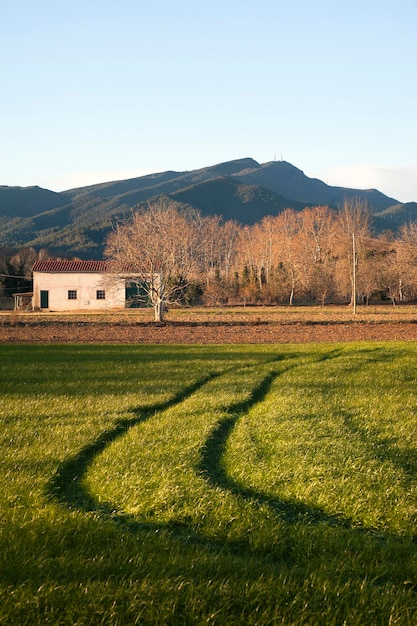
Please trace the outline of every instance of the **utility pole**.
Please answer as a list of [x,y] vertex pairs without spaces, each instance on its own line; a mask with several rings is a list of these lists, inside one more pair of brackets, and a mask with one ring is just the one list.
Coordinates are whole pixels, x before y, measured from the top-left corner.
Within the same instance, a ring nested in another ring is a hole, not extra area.
[[356,251],[355,238],[355,234],[356,233],[352,232],[352,274],[353,278],[352,283],[352,296],[353,314],[356,315]]

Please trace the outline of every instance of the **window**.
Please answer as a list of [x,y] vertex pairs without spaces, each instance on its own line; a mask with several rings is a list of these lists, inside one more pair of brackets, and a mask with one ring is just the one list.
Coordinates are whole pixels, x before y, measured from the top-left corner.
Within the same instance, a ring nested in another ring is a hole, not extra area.
[[77,298],[77,291],[75,290],[68,290],[68,299],[71,300],[76,300]]
[[105,290],[100,290],[102,289],[98,290],[97,289],[96,295],[96,299],[99,300],[104,300],[105,298]]

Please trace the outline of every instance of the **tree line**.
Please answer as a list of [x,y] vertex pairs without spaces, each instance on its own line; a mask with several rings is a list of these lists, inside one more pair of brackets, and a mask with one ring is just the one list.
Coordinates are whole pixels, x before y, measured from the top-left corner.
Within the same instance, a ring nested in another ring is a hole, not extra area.
[[128,267],[147,285],[146,296],[154,304],[156,319],[161,319],[163,307],[170,303],[218,305],[230,304],[335,303],[382,301],[402,302],[414,300],[417,295],[417,223],[406,224],[396,233],[375,234],[372,229],[372,218],[368,208],[361,200],[346,200],[338,212],[324,206],[308,207],[301,211],[287,209],[277,216],[269,216],[251,226],[243,226],[233,221],[224,221],[218,216],[203,217],[197,212],[168,198],[162,198],[135,212],[129,221],[118,225],[107,238],[105,252],[118,272]]
[[13,301],[11,297],[14,293],[25,293],[32,290],[32,267],[35,261],[45,258],[49,255],[46,249],[36,250],[31,247],[26,247],[19,249],[4,246],[0,248],[0,308],[10,308]]
[[[234,304],[329,303],[409,302],[417,299],[417,223],[404,224],[396,233],[375,234],[372,229],[372,214],[361,200],[346,200],[338,212],[324,206],[308,207],[301,211],[287,209],[276,216],[269,216],[251,226],[244,226],[234,221],[225,221],[219,216],[204,217],[193,209],[166,197],[148,203],[133,213],[130,219],[115,226],[105,241],[105,256],[113,263],[115,271],[135,275],[139,285],[138,298],[144,298],[155,307],[155,319],[162,319],[164,308],[171,304],[230,305]],[[48,256],[47,251],[28,248],[17,250],[2,248],[0,252],[0,296],[4,302],[15,292],[31,290],[31,267],[36,260]]]

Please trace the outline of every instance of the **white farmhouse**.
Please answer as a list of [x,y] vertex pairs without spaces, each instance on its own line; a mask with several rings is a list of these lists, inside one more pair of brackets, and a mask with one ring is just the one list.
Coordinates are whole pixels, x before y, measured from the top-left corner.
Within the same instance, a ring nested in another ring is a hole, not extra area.
[[98,260],[41,260],[34,263],[33,270],[33,291],[32,306],[33,310],[54,311],[68,311],[118,309],[126,307],[128,285],[127,278],[111,272],[110,263]]

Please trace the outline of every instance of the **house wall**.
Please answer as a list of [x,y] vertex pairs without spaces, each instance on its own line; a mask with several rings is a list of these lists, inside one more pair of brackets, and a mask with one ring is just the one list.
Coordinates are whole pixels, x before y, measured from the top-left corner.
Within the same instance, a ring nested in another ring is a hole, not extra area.
[[[125,279],[93,272],[33,272],[33,307],[36,311],[41,308],[41,291],[48,291],[48,307],[41,310],[58,311],[91,310],[102,310],[110,308],[125,308]],[[97,290],[105,290],[105,299],[97,299]],[[69,291],[76,292],[76,299],[69,298]]]

